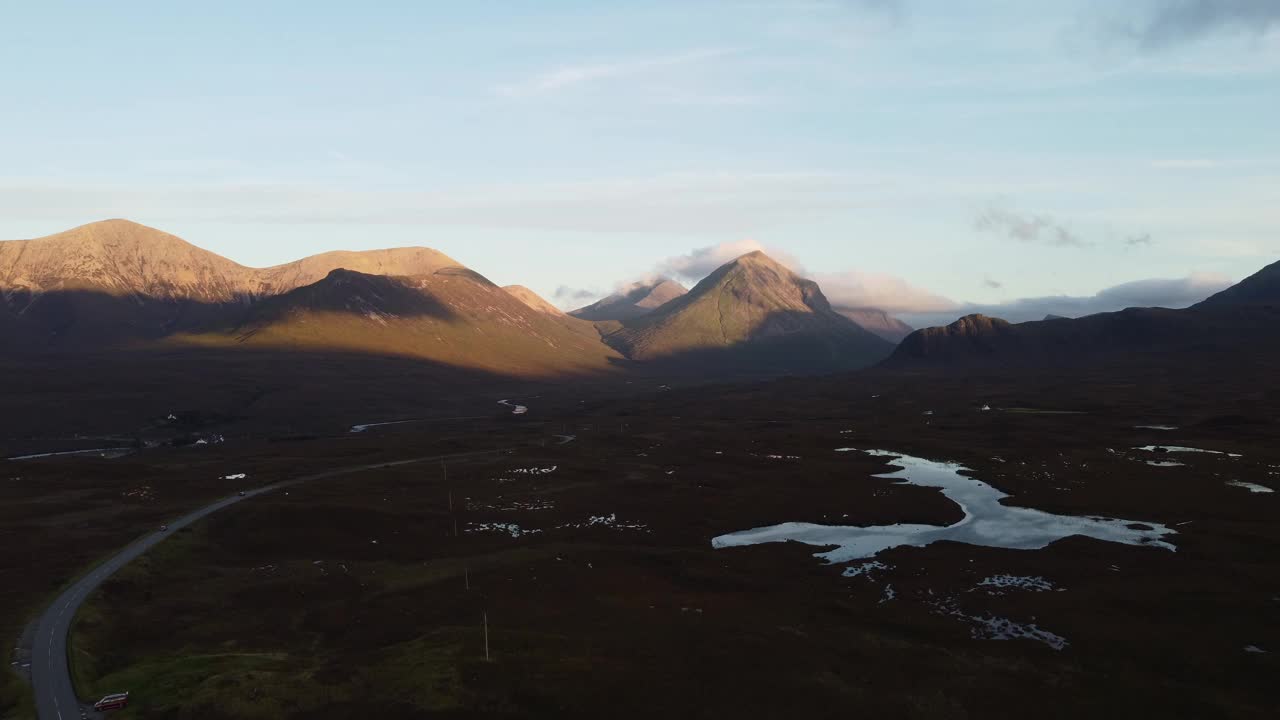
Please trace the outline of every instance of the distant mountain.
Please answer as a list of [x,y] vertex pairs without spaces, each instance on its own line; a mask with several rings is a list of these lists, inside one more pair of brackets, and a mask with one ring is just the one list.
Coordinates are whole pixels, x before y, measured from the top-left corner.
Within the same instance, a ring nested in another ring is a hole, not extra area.
[[503,286],[503,289],[532,309],[562,318],[565,313],[530,289],[521,285]]
[[462,267],[447,266],[428,274],[409,277],[373,275],[341,269],[330,272],[323,280],[256,303],[236,324],[218,330],[183,334],[172,339],[177,343],[207,347],[240,346],[254,348],[355,352],[426,359],[454,367],[530,377],[603,370],[620,357],[591,333],[576,332],[552,315],[531,308],[475,272]]
[[1051,314],[1046,314],[1043,320],[1047,321],[1052,320],[1061,320],[1070,319],[1065,316],[1049,313]]
[[1176,310],[1160,308],[1135,308],[1072,319],[1062,318],[1014,324],[980,315],[969,315],[946,327],[921,329],[906,337],[886,363],[886,367],[982,367],[1017,366],[1048,367],[1147,357],[1162,364],[1176,362],[1187,353],[1236,355],[1272,351],[1280,344],[1280,262],[1191,308]]
[[663,277],[636,282],[603,299],[585,307],[573,311],[569,314],[580,319],[596,322],[617,321],[626,321],[646,315],[665,304],[688,293],[687,289],[673,280]]
[[606,341],[634,360],[701,361],[729,368],[782,372],[807,372],[859,368],[887,357],[893,345],[834,311],[816,283],[798,276],[760,251],[745,255],[719,268],[687,293],[642,316],[626,321],[623,328],[605,337]]
[[914,330],[911,326],[882,310],[871,308],[839,308],[838,312],[865,329],[892,343],[897,344]]
[[926,361],[932,363],[964,362],[976,358],[983,358],[1003,352],[1012,352],[1021,342],[1019,334],[1013,325],[1002,319],[974,314],[959,319],[948,326],[925,328],[912,333],[901,342],[891,358],[890,363],[904,364],[911,361]]

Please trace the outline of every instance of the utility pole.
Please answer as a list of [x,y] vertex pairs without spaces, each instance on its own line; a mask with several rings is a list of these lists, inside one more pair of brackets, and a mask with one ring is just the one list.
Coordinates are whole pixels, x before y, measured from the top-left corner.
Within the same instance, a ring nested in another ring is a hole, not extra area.
[[485,661],[490,663],[491,659],[489,649],[489,635],[487,621],[487,612],[485,612],[483,617],[484,627]]
[[464,564],[464,578],[465,588],[468,592],[470,590],[469,579],[469,566]]

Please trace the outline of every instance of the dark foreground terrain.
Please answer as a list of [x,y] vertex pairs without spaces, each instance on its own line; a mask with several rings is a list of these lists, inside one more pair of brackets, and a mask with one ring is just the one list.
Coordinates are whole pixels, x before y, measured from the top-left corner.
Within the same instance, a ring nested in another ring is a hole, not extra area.
[[[84,696],[129,689],[134,703],[120,718],[713,717],[1000,717],[1275,717],[1280,626],[1280,493],[1254,493],[1230,480],[1280,490],[1279,397],[1265,361],[1238,360],[1234,366],[1117,367],[1059,375],[955,379],[930,375],[883,374],[582,398],[547,391],[518,416],[486,399],[477,419],[389,426],[351,435],[347,425],[380,420],[349,408],[323,432],[278,437],[229,422],[223,444],[147,449],[119,459],[55,458],[4,463],[0,612],[13,638],[62,584],[102,556],[183,511],[230,492],[334,467],[450,452],[501,450],[496,456],[378,470],[315,482],[251,499],[178,533],[107,583],[82,612],[73,635],[72,666]],[[1115,517],[1171,527],[1176,551],[1071,537],[1042,550],[1009,550],[945,542],[833,565],[812,556],[825,549],[790,543],[714,550],[715,536],[787,521],[856,525],[956,523],[963,513],[938,491],[871,477],[892,470],[886,459],[838,448],[883,449],[966,465],[973,476],[1013,496],[1004,502],[1066,515]],[[1164,443],[1240,454],[1162,453],[1134,449]],[[21,685],[14,679],[5,696],[11,716],[24,718]]]

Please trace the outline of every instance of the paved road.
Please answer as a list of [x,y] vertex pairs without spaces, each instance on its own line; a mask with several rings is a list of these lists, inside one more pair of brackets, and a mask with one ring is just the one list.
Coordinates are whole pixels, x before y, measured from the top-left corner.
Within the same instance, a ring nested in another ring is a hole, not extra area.
[[67,635],[78,609],[93,591],[110,576],[176,531],[222,509],[261,494],[306,482],[380,468],[498,453],[504,449],[441,455],[337,469],[254,489],[217,501],[170,523],[168,531],[151,533],[135,541],[67,588],[40,617],[31,650],[31,675],[39,720],[78,720],[82,717],[99,717],[91,709],[91,705],[82,705],[76,695],[67,661]]

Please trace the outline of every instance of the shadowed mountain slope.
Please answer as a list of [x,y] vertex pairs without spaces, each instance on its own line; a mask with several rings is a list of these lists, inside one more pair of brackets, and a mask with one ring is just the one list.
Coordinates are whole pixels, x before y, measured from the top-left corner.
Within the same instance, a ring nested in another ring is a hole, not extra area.
[[655,279],[636,282],[597,302],[570,312],[572,316],[593,322],[624,321],[643,316],[688,292],[682,285],[668,278],[660,277]]
[[184,344],[324,351],[354,351],[369,354],[420,358],[455,367],[514,376],[537,377],[607,370],[619,356],[590,333],[572,331],[560,319],[530,308],[477,273],[462,267],[443,267],[430,274],[407,277],[372,275],[346,270],[334,270],[321,281],[262,301],[252,307],[236,325],[219,331],[185,334],[173,340]]
[[898,343],[915,330],[911,326],[882,310],[874,308],[839,308],[838,312],[865,329],[894,344]]
[[703,358],[732,368],[746,367],[775,372],[815,372],[862,367],[885,358],[893,346],[833,310],[816,283],[798,276],[763,253],[757,252],[742,256],[718,269],[686,294],[637,319],[628,321],[622,329],[607,336],[605,340],[634,360],[666,360]]
[[1280,261],[1267,266],[1233,286],[1210,297],[1193,307],[1203,309],[1223,308],[1234,305],[1280,304]]

